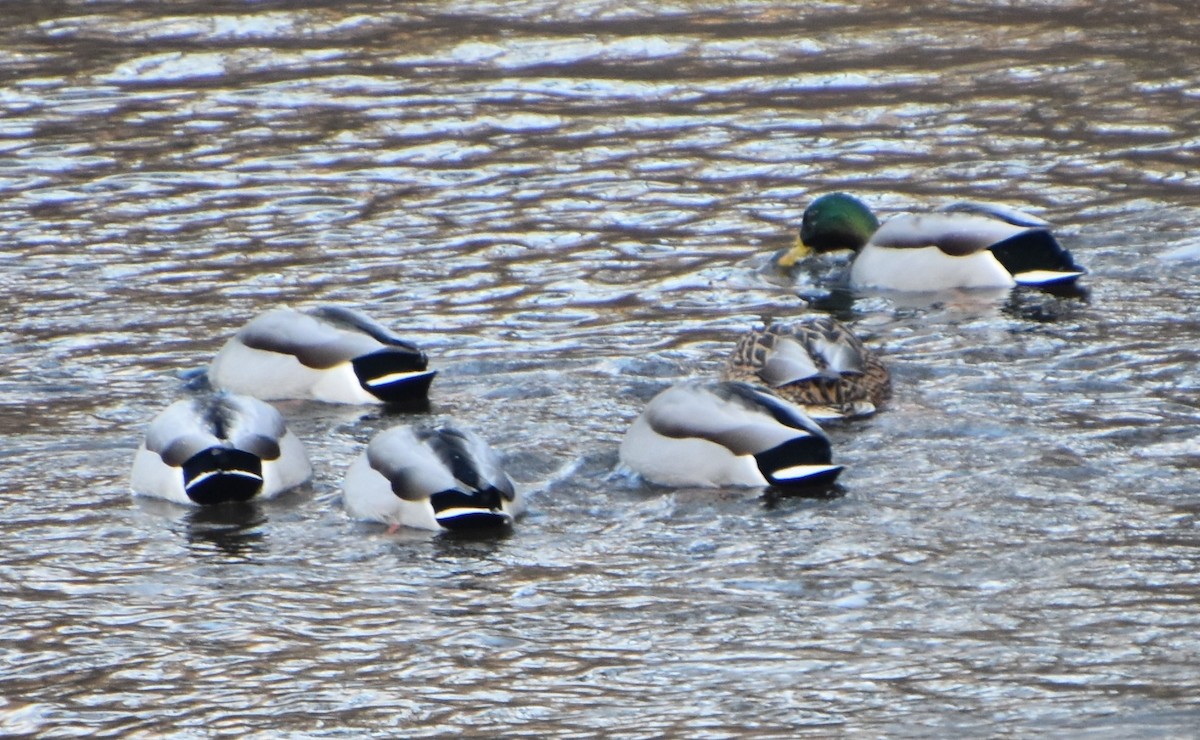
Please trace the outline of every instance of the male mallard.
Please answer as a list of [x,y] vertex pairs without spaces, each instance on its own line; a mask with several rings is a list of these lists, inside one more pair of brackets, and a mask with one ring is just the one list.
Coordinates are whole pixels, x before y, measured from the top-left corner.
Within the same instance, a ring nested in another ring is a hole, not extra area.
[[790,324],[774,324],[763,329],[752,329],[740,339],[723,372],[723,379],[765,384],[783,397],[804,407],[809,414],[818,418],[833,418],[871,415],[890,393],[890,374],[875,353],[870,350],[842,323],[828,316],[815,316]]
[[207,370],[212,386],[269,400],[307,398],[336,403],[357,404],[419,400],[425,398],[436,371],[427,369],[427,356],[413,344],[400,338],[370,318],[344,307],[326,306],[304,313],[287,308],[273,309],[253,319],[222,347]]
[[478,435],[466,430],[450,427],[435,428],[403,426],[389,429],[375,436],[361,455],[349,467],[343,482],[344,506],[353,518],[374,520],[392,525],[393,530],[400,525],[431,530],[475,530],[506,527],[526,509],[524,500],[503,468],[498,456]]
[[831,446],[825,434],[800,408],[763,388],[740,382],[709,382],[692,380],[676,384],[655,396],[625,434],[619,452],[621,463],[651,482],[671,486],[772,486],[791,487],[824,485],[832,483],[844,468],[831,464]]
[[282,417],[274,407],[252,397],[220,393],[174,403],[153,419],[135,456],[131,477],[131,487],[134,493],[158,497],[179,503],[204,505],[246,501],[255,498],[269,498],[306,481],[311,475],[310,464],[301,441],[289,431]]
[[850,271],[850,284],[857,288],[877,288],[912,292],[965,288],[1007,288],[1018,284],[1044,286],[1072,283],[1085,272],[1049,232],[1049,223],[1030,215],[1000,206],[975,203],[958,203],[927,214],[901,214],[890,219],[881,226],[866,204],[845,193],[832,193],[817,198],[805,211],[796,247],[779,258],[780,267],[790,267],[811,253],[849,249],[856,252]]

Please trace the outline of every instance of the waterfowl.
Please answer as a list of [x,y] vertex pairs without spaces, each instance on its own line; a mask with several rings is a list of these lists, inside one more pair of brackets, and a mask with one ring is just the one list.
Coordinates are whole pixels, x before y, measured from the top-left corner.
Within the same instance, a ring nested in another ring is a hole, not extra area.
[[890,394],[890,374],[878,357],[844,324],[828,316],[815,316],[793,323],[771,325],[761,329],[751,329],[738,342],[723,372],[723,379],[764,384],[784,398],[803,407],[809,415],[819,418],[857,417],[872,414]]
[[499,529],[510,525],[525,509],[524,499],[504,470],[497,454],[475,433],[456,427],[399,426],[378,433],[349,467],[343,482],[344,507],[352,517],[389,523],[394,531],[400,525],[429,530],[476,530]]
[[135,456],[131,476],[131,487],[134,493],[162,498],[181,504],[208,505],[270,498],[307,480],[311,474],[311,467],[302,443],[287,427],[282,416],[275,408],[255,398],[225,393],[218,393],[175,402],[153,419]]
[[956,203],[931,213],[897,215],[880,226],[875,216],[863,202],[843,192],[820,196],[809,205],[804,214],[796,247],[779,258],[779,266],[790,267],[812,253],[850,249],[856,253],[850,269],[850,286],[857,288],[876,288],[915,292],[965,288],[1007,288],[1015,285],[1056,286],[1072,283],[1086,273],[1050,233],[1050,225],[1042,219],[1006,207],[977,203]]
[[831,464],[831,443],[817,424],[798,406],[761,387],[734,381],[712,382],[693,380],[677,384],[654,396],[626,433],[618,450],[621,463],[650,482],[670,486],[720,487],[725,486],[755,486],[802,487],[832,484],[844,467]]
[[335,403],[358,404],[423,400],[437,371],[428,369],[426,354],[365,315],[343,307],[327,306],[304,312],[282,307],[259,315],[243,327],[219,351],[208,368],[208,380],[215,387],[267,400],[288,399],[313,399]]

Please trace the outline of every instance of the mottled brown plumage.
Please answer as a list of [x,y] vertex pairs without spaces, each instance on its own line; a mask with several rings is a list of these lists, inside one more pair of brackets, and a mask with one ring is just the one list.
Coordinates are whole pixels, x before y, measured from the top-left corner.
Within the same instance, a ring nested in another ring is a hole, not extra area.
[[754,329],[741,338],[727,364],[722,378],[766,385],[785,398],[803,406],[815,417],[850,417],[871,415],[890,394],[890,374],[874,352],[866,347],[845,325],[830,317],[817,316],[792,324],[775,324],[762,329]]

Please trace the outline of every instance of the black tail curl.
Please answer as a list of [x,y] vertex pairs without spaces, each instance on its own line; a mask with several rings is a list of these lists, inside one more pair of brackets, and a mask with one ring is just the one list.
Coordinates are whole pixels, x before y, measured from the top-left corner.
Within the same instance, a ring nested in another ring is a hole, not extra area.
[[820,436],[806,435],[794,438],[763,452],[756,454],[755,459],[760,471],[770,484],[775,486],[820,485],[832,483],[840,472],[839,468],[798,481],[794,479],[779,479],[775,474],[791,467],[829,465],[833,462],[829,440]]
[[254,454],[241,450],[223,447],[211,447],[194,455],[183,463],[184,489],[189,498],[197,504],[206,505],[248,501],[260,493],[263,484],[261,459]]
[[1015,275],[1032,271],[1071,272],[1087,272],[1076,263],[1069,251],[1062,246],[1049,231],[1042,229],[1033,229],[1016,234],[991,246],[990,250],[1005,269],[1011,274]]
[[[427,369],[427,358],[423,352],[397,348],[386,348],[355,358],[352,362],[355,374],[364,389],[386,403],[405,403],[425,398],[436,372]],[[394,375],[399,376],[395,380],[385,383],[371,382]]]

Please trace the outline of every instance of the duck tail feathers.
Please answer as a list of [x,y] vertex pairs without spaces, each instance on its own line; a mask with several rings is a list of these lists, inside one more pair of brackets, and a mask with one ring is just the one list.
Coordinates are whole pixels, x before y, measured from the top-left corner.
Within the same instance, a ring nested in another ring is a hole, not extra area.
[[360,384],[365,390],[386,402],[403,402],[422,399],[426,396],[437,371],[427,369],[427,357],[421,351],[397,348],[386,348],[352,359],[352,365]]
[[805,435],[794,438],[754,456],[760,471],[770,484],[783,487],[832,485],[844,467],[831,464],[831,449],[829,441],[822,436]]
[[410,350],[414,352],[419,352],[417,345],[398,336],[375,320],[355,310],[340,306],[329,305],[310,310],[309,314],[338,328],[362,333],[369,336],[386,345]]
[[443,527],[452,531],[494,529],[510,525],[514,517],[503,509],[504,496],[500,490],[493,487],[489,487],[481,490],[467,492],[457,489],[451,489],[432,494],[429,501],[433,508],[435,520]]
[[183,463],[184,489],[188,497],[197,504],[204,505],[248,501],[259,493],[263,485],[262,461],[258,456],[246,451],[225,447],[213,446],[197,453]]
[[994,256],[1019,284],[1041,285],[1073,281],[1087,272],[1074,261],[1069,251],[1062,247],[1049,231],[1042,229],[1031,229],[1017,234],[992,245],[990,249]]

